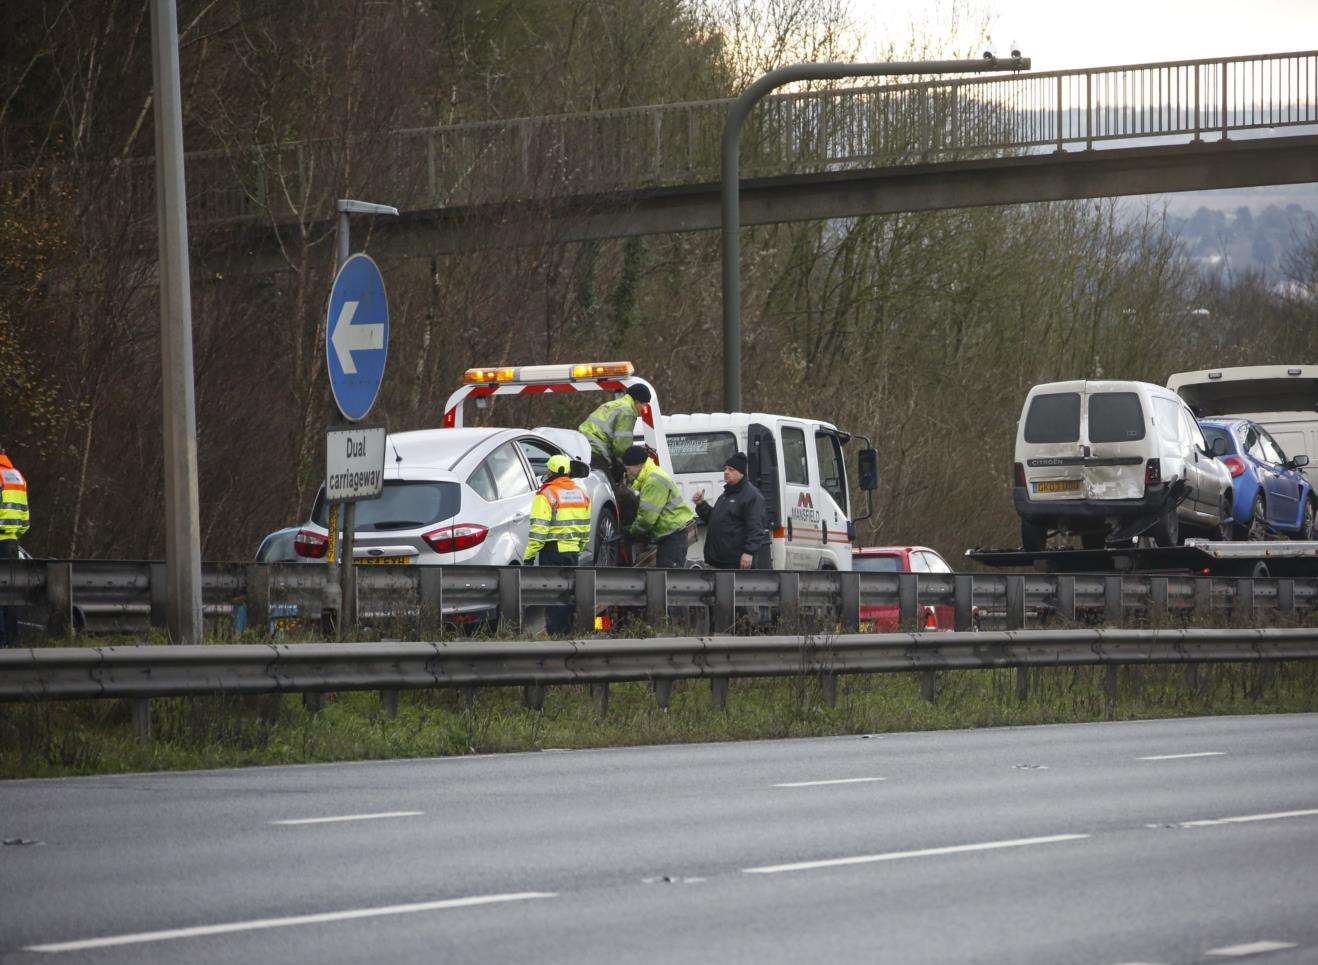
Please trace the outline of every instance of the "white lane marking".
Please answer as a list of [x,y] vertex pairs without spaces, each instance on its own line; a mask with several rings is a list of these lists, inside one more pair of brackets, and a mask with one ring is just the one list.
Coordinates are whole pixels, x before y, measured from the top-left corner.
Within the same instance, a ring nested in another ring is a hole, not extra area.
[[1259,821],[1318,815],[1318,809],[1289,811],[1212,819],[1182,822],[1178,825],[1184,828],[1213,826],[1238,823],[1246,823]]
[[279,825],[292,826],[382,819],[419,816],[425,813],[420,811],[399,811],[364,814],[281,820],[270,821],[271,825]]
[[1294,948],[1298,946],[1294,943],[1263,940],[1251,943],[1224,947],[1211,950],[1205,953],[1210,956],[1227,957],[1241,957]]
[[333,922],[356,919],[403,914],[526,900],[557,897],[557,893],[525,892],[476,896],[418,903],[276,918],[262,919],[96,938],[28,946],[25,951],[52,953],[79,951],[96,948],[171,940],[264,929]]
[[933,856],[1027,846],[1084,839],[1089,838],[1089,834],[1066,834],[1049,836],[1008,840],[868,855],[747,868],[742,872],[753,874],[767,874],[860,864],[927,856]]
[[862,777],[856,778],[823,780],[785,783],[771,785],[776,788],[792,788],[863,783],[885,781],[884,777]]
[[1203,752],[1148,756],[1136,758],[1142,761],[1156,761],[1219,756],[1225,756],[1226,752],[1209,751]]

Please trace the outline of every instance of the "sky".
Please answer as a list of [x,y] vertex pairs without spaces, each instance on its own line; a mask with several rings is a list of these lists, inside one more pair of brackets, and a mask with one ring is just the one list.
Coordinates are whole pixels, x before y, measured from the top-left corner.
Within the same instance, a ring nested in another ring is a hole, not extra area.
[[[1038,71],[1318,49],[1318,0],[1106,0],[1097,4],[1065,0],[974,0],[960,3],[976,22],[989,12],[993,52],[1005,56],[1014,46],[1033,59],[1032,69]],[[876,49],[876,40],[910,36],[910,22],[948,23],[951,0],[853,0],[853,9],[867,34],[867,48]]]

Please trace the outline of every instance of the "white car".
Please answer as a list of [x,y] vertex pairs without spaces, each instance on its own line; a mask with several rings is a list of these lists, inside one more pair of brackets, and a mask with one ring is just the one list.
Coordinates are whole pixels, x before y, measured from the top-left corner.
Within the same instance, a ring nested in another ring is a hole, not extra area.
[[[531,500],[546,472],[546,462],[552,455],[564,454],[581,464],[589,459],[589,442],[579,432],[561,429],[445,428],[388,435],[382,496],[357,503],[354,558],[359,563],[438,565],[474,564],[521,565],[528,541]],[[619,516],[611,484],[603,473],[592,470],[579,481],[592,501],[591,538],[580,560],[582,566],[615,565],[618,551]],[[328,511],[322,490],[317,494],[311,517],[297,535],[295,546],[299,556],[324,559],[328,546]]]
[[1230,471],[1212,455],[1193,414],[1176,394],[1162,386],[1132,381],[1066,381],[1036,386],[1029,393],[1019,422],[1015,450],[1013,501],[1021,519],[1022,547],[1029,552],[1043,549],[1050,532],[1077,533],[1086,549],[1102,549],[1106,543],[1128,543],[1148,531],[1159,546],[1179,544],[1183,525],[1203,532],[1213,539],[1229,539],[1233,499]]

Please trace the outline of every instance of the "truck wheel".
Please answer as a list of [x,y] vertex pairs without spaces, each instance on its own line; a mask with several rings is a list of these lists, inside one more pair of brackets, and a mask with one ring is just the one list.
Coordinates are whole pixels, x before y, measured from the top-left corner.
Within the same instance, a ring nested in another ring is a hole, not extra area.
[[1047,535],[1046,528],[1032,521],[1022,518],[1021,523],[1021,539],[1023,551],[1034,552],[1042,551],[1045,547]]
[[1180,542],[1180,521],[1176,506],[1170,503],[1165,507],[1162,515],[1152,529],[1152,533],[1156,545],[1162,547],[1178,546]]

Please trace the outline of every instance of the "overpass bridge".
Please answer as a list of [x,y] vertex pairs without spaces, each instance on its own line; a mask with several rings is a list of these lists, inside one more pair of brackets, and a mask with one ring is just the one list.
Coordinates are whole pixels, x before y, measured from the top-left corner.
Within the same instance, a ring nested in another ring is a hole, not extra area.
[[[767,97],[751,116],[742,134],[743,225],[978,205],[1318,181],[1318,50],[1231,58],[1154,63],[798,92]],[[383,137],[326,139],[233,152],[194,152],[188,156],[189,215],[194,230],[221,244],[227,235],[240,257],[260,257],[279,225],[332,226],[332,198],[352,195],[386,200],[403,210],[403,218],[378,226],[371,249],[401,254],[717,228],[720,141],[730,99],[395,131]],[[104,196],[141,209],[147,228],[154,224],[154,167],[150,158],[117,164],[107,179],[85,177]],[[80,183],[86,173],[64,170],[47,180]]]

